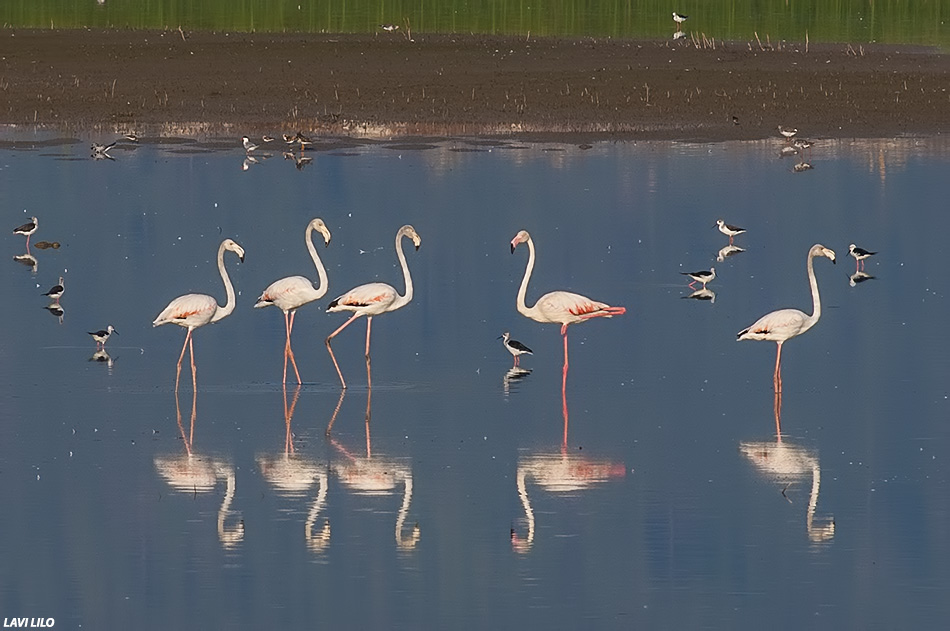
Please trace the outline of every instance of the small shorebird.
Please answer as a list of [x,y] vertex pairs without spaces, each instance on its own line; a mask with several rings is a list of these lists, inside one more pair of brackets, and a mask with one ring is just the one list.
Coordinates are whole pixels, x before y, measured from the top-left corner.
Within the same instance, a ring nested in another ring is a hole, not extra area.
[[686,273],[681,271],[681,275],[686,275],[692,279],[688,286],[693,289],[696,282],[702,283],[704,290],[707,283],[710,282],[716,278],[715,268],[713,267],[706,271],[707,270]]
[[779,133],[786,139],[786,141],[790,142],[792,138],[797,134],[798,130],[795,128],[787,128],[780,125],[779,124],[778,129]]
[[734,237],[747,231],[743,228],[725,223],[723,219],[719,219],[716,223],[720,232],[730,237],[729,238],[730,245],[732,245]]
[[133,143],[138,143],[139,141],[139,137],[134,133],[129,132],[131,133],[128,133],[124,134],[123,138]]
[[108,325],[107,329],[94,332],[87,332],[97,342],[97,349],[103,349],[106,342],[113,333],[118,334],[118,333],[112,325]]
[[856,259],[856,272],[860,269],[864,269],[864,260],[878,253],[870,251],[858,247],[853,243],[849,245],[849,254]]
[[262,141],[265,143],[269,143],[274,141],[273,137],[268,135],[264,135],[263,137],[262,135]]
[[58,304],[59,300],[63,294],[65,289],[64,286],[64,278],[61,276],[58,283],[51,288],[45,293],[43,295],[48,297]]
[[388,32],[393,32],[399,29],[399,25],[391,24],[382,24],[378,27],[381,29]]
[[253,144],[247,136],[243,136],[242,139],[243,145],[246,153],[250,153],[258,148],[258,145]]
[[496,339],[503,339],[503,343],[505,347],[514,357],[514,362],[513,367],[519,366],[520,361],[519,356],[523,354],[533,354],[532,350],[522,343],[516,340],[510,338],[510,333],[506,331]]
[[677,25],[677,29],[681,28],[681,24],[687,20],[688,16],[680,14],[674,11],[672,14],[672,18]]
[[796,139],[793,144],[802,154],[803,158],[806,150],[812,147],[814,143],[806,139]]
[[92,143],[91,148],[94,154],[106,155],[111,148],[116,145],[116,140],[111,143],[105,145],[98,143]]
[[312,140],[298,131],[294,139],[297,143],[298,142],[302,150],[309,146],[313,144]]
[[36,217],[31,217],[30,221],[14,229],[13,234],[24,235],[27,237],[26,244],[28,250],[30,237],[38,229],[38,221]]
[[297,138],[293,135],[284,133],[283,135],[282,133],[282,138],[286,144],[291,145],[295,143]]

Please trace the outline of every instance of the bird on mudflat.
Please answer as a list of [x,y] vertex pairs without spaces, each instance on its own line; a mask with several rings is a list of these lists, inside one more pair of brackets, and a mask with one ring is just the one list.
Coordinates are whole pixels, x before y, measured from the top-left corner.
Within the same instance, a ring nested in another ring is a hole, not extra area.
[[721,232],[729,237],[730,245],[733,244],[734,237],[747,231],[746,230],[737,226],[726,224],[723,219],[719,219],[716,223],[720,232]]
[[247,136],[243,136],[242,139],[243,146],[246,152],[249,153],[257,149],[258,145],[253,144]]
[[516,340],[510,338],[510,333],[507,331],[496,339],[503,339],[503,343],[506,349],[513,355],[514,361],[513,367],[519,366],[520,362],[519,355],[526,354],[533,354],[532,350],[522,343]]
[[672,18],[677,25],[678,30],[684,21],[685,22],[688,19],[687,15],[678,14],[676,11],[672,12]]
[[774,391],[779,394],[782,390],[781,367],[781,351],[784,342],[805,332],[817,323],[821,314],[821,306],[818,286],[813,266],[813,259],[820,256],[828,258],[835,264],[835,251],[816,243],[809,249],[806,266],[813,302],[813,312],[810,316],[797,309],[782,309],[771,312],[763,316],[750,326],[737,334],[737,340],[757,340],[776,341],[777,351],[773,380]]
[[692,279],[688,286],[692,289],[697,281],[698,282],[702,283],[704,289],[707,284],[716,278],[715,268],[713,267],[707,270],[692,272],[682,272],[679,274],[687,276]]
[[51,299],[56,303],[58,303],[65,290],[64,285],[64,277],[59,277],[59,282],[42,295],[47,296]]
[[35,233],[38,227],[38,219],[32,216],[30,221],[12,230],[14,234],[23,235],[27,237],[26,244],[29,250],[29,244],[30,236]]
[[849,254],[856,259],[856,273],[859,269],[864,269],[866,259],[878,253],[870,251],[858,247],[853,243],[849,245]]
[[87,333],[97,342],[97,349],[102,349],[107,341],[113,333],[118,334],[118,333],[112,325],[108,325],[107,329]]

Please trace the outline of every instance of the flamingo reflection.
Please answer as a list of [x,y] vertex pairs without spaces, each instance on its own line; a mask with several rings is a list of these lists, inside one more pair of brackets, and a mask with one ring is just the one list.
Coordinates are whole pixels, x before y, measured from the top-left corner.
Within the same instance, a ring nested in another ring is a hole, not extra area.
[[193,443],[196,414],[196,392],[193,392],[190,420],[190,425],[187,432],[183,423],[178,397],[176,395],[176,418],[186,453],[177,455],[155,456],[154,463],[157,471],[174,490],[183,493],[197,494],[211,492],[219,479],[224,479],[226,484],[225,496],[217,512],[217,531],[220,543],[227,549],[233,548],[243,541],[244,533],[244,523],[240,518],[236,524],[229,526],[228,519],[232,514],[231,507],[235,494],[236,480],[234,468],[229,462],[200,455],[195,452]]
[[774,411],[776,427],[776,441],[748,441],[740,443],[740,452],[767,478],[783,486],[782,494],[788,499],[786,492],[791,485],[804,481],[811,476],[811,486],[806,514],[806,530],[811,541],[817,543],[829,541],[835,536],[835,522],[833,517],[815,517],[820,487],[820,466],[818,457],[815,451],[783,441],[781,430],[781,393],[774,394]]
[[562,443],[558,449],[530,451],[518,458],[516,481],[519,498],[525,512],[526,535],[522,538],[515,528],[511,529],[511,540],[513,549],[522,554],[530,551],[535,537],[536,519],[529,499],[527,483],[529,477],[544,491],[564,498],[606,482],[613,478],[623,478],[626,473],[625,464],[603,459],[592,458],[577,451],[571,451],[568,447],[568,416],[566,399],[562,399],[563,427]]
[[406,461],[373,454],[370,429],[372,391],[368,389],[365,416],[365,457],[358,453],[352,452],[330,435],[345,397],[346,390],[342,391],[326,431],[329,442],[342,457],[331,466],[331,470],[347,489],[358,495],[369,496],[391,495],[397,492],[398,484],[403,483],[403,499],[397,514],[395,525],[395,539],[398,550],[413,550],[421,537],[419,524],[415,523],[407,534],[406,526],[413,490],[413,481],[411,468]]
[[307,494],[315,481],[319,483],[317,495],[308,515],[305,525],[305,538],[309,549],[317,553],[322,552],[328,546],[330,539],[330,527],[329,520],[325,520],[322,528],[313,529],[326,502],[328,476],[326,464],[317,462],[297,453],[293,442],[292,421],[300,392],[299,384],[294,391],[292,402],[288,407],[287,390],[285,385],[283,391],[285,434],[283,450],[277,454],[259,454],[256,459],[262,475],[281,497],[301,497]]

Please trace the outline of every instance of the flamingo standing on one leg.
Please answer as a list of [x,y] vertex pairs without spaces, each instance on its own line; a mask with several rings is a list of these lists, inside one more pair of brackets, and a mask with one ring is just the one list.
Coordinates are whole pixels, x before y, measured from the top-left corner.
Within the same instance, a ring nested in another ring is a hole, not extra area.
[[777,352],[773,380],[774,391],[779,394],[782,390],[781,369],[781,357],[782,345],[787,340],[803,333],[818,323],[821,313],[821,306],[818,286],[813,267],[813,259],[818,256],[828,257],[835,264],[835,251],[816,243],[810,248],[807,258],[807,270],[813,302],[813,312],[810,316],[797,309],[782,309],[766,314],[749,327],[738,333],[737,340],[765,340],[777,342]]
[[217,265],[226,289],[227,301],[224,307],[218,305],[214,297],[203,294],[189,294],[177,297],[153,320],[153,327],[169,323],[176,324],[187,329],[185,341],[177,364],[176,379],[176,394],[178,390],[181,365],[186,348],[190,348],[191,365],[193,378],[193,388],[196,388],[196,367],[194,359],[192,333],[194,329],[222,319],[231,313],[235,306],[235,295],[233,287],[224,265],[224,251],[229,250],[235,252],[243,263],[245,255],[244,249],[231,239],[226,239],[220,244],[217,255]]
[[554,291],[541,296],[533,307],[526,307],[525,300],[527,286],[535,264],[535,246],[527,230],[522,230],[511,240],[511,253],[521,243],[528,243],[529,257],[525,273],[517,297],[517,310],[526,317],[542,323],[560,323],[564,347],[564,362],[562,372],[562,396],[565,392],[567,372],[569,364],[567,330],[568,325],[581,322],[598,317],[610,317],[626,313],[625,307],[614,307],[577,294],[563,291]]
[[367,370],[368,385],[371,389],[370,356],[370,342],[371,324],[373,316],[397,310],[410,302],[413,296],[413,286],[406,259],[401,247],[401,238],[406,237],[411,239],[418,251],[422,240],[411,225],[405,225],[396,233],[395,244],[396,253],[403,272],[405,284],[405,295],[400,296],[394,287],[384,283],[369,283],[354,288],[332,301],[327,308],[327,312],[351,311],[355,314],[326,338],[325,342],[341,381],[342,387],[346,389],[346,383],[331,347],[331,340],[356,319],[361,316],[367,316],[367,328],[365,354]]
[[315,218],[306,226],[305,241],[318,274],[319,285],[316,289],[310,280],[302,276],[289,276],[276,281],[264,290],[254,307],[259,309],[273,304],[283,311],[285,321],[286,337],[284,353],[283,384],[287,379],[287,359],[290,358],[296,375],[298,384],[302,383],[291,345],[291,336],[296,310],[300,307],[324,296],[328,288],[327,273],[312,241],[312,234],[315,229],[322,234],[327,246],[332,238],[329,230],[322,219]]

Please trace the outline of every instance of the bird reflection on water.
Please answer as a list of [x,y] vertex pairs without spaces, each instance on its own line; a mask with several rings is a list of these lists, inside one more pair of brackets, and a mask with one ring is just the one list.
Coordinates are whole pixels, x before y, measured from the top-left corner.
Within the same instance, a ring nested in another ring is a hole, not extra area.
[[262,475],[281,497],[303,497],[308,493],[314,482],[318,482],[318,491],[305,523],[305,539],[308,549],[315,553],[322,553],[329,546],[331,530],[329,520],[325,519],[322,527],[314,528],[321,513],[326,504],[328,485],[328,467],[326,463],[321,463],[297,453],[293,442],[292,421],[300,393],[300,385],[295,388],[292,401],[288,407],[287,389],[285,384],[282,389],[283,395],[285,433],[283,450],[276,454],[270,453],[259,454],[256,459]]
[[217,531],[220,542],[225,549],[232,549],[242,542],[244,537],[244,520],[239,520],[235,526],[228,525],[227,521],[231,514],[231,505],[235,496],[236,479],[234,467],[229,462],[197,454],[194,449],[194,432],[196,416],[196,400],[197,392],[193,392],[189,429],[187,433],[183,424],[179,402],[176,392],[176,418],[185,450],[185,454],[156,456],[154,462],[157,471],[175,491],[196,496],[200,493],[212,492],[219,479],[224,479],[226,484],[225,494],[217,513]]
[[367,400],[365,412],[365,457],[346,448],[343,444],[332,437],[331,432],[343,403],[347,390],[342,391],[326,431],[327,439],[340,455],[340,459],[330,465],[331,472],[336,475],[345,487],[356,495],[369,496],[387,496],[396,493],[399,483],[403,483],[403,499],[397,514],[395,525],[395,537],[396,545],[399,550],[407,551],[415,548],[421,536],[419,524],[415,523],[407,535],[406,526],[413,490],[412,471],[408,461],[388,457],[378,454],[373,455],[370,430],[372,389],[367,389]]
[[848,277],[849,279],[849,286],[854,287],[863,282],[875,279],[876,277],[865,272],[861,271],[857,271]]
[[740,452],[756,467],[758,471],[772,481],[782,485],[782,494],[792,504],[787,492],[794,484],[804,481],[811,477],[811,486],[806,514],[806,530],[811,541],[817,543],[830,541],[835,535],[835,522],[833,517],[824,518],[815,516],[818,501],[820,485],[820,466],[818,457],[815,451],[784,441],[781,430],[781,415],[782,395],[778,391],[774,395],[774,410],[776,429],[776,437],[774,441],[744,441],[739,444]]

